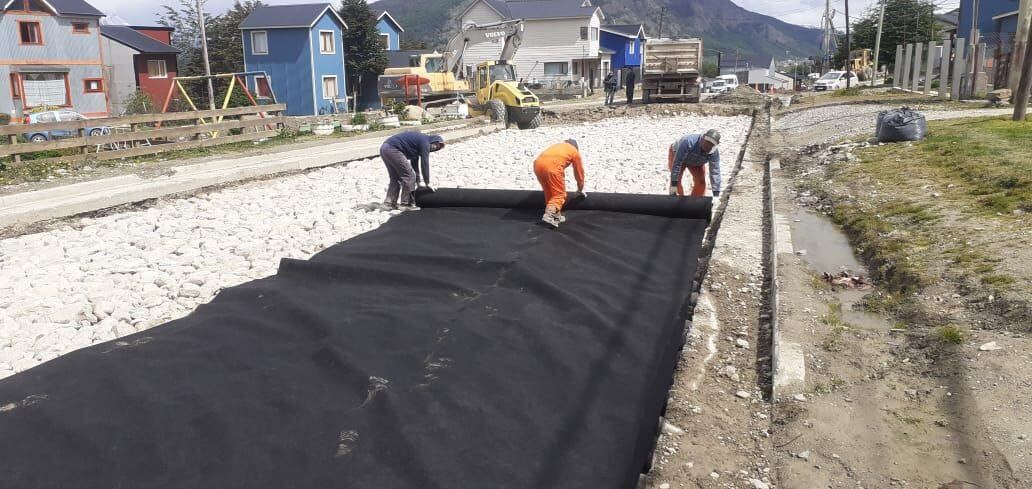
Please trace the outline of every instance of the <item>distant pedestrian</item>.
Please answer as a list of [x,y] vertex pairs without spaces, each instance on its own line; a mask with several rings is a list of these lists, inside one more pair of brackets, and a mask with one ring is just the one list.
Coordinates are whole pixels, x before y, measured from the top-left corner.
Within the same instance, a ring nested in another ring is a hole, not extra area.
[[612,105],[614,101],[615,93],[618,87],[617,75],[611,70],[604,79],[603,84],[605,92],[605,105]]
[[582,199],[586,197],[584,190],[585,178],[583,163],[578,144],[576,140],[570,139],[564,142],[552,145],[539,155],[534,163],[534,171],[544,193],[545,199],[545,212],[541,220],[556,229],[566,219],[561,213],[565,205],[567,194],[565,184],[565,169],[572,165],[579,195]]
[[625,79],[626,101],[628,105],[632,104],[633,100],[636,80],[636,74],[633,68],[627,68]]
[[435,135],[429,136],[416,131],[400,133],[389,138],[380,147],[380,155],[387,169],[390,179],[384,204],[389,207],[398,207],[400,194],[400,207],[404,210],[415,208],[413,193],[420,184],[420,177],[427,188],[430,188],[429,154],[442,149],[445,145],[443,138]]
[[684,196],[685,192],[681,182],[685,169],[689,171],[693,178],[692,196],[704,196],[706,191],[705,169],[708,164],[713,197],[719,197],[721,190],[720,159],[718,147],[721,135],[717,130],[711,129],[704,134],[689,134],[681,138],[670,146],[668,156],[668,167],[670,171],[670,180],[669,195]]

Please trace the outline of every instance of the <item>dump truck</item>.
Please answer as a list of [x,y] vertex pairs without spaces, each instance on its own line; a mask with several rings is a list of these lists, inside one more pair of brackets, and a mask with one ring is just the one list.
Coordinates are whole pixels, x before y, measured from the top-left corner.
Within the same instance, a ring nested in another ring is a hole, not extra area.
[[421,53],[410,55],[408,66],[402,67],[389,67],[378,79],[379,93],[385,107],[394,100],[416,103],[415,91],[405,85],[405,81],[417,77],[428,81],[419,88],[420,102],[426,105],[448,104],[473,92],[467,80],[457,78],[453,72],[446,69],[446,55],[435,51],[430,53]]
[[698,103],[701,96],[700,74],[703,51],[703,41],[697,38],[662,38],[647,40],[642,68],[642,103],[648,103],[664,101]]

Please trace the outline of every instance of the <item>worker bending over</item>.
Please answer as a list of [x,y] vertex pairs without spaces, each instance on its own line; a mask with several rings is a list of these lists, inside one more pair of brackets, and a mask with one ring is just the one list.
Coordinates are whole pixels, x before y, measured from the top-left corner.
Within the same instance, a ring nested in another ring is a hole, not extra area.
[[534,163],[534,172],[545,194],[545,211],[542,220],[546,223],[556,228],[566,219],[561,213],[566,200],[565,173],[566,168],[573,164],[575,178],[577,183],[577,190],[581,197],[586,197],[584,190],[584,183],[585,177],[582,159],[576,140],[570,139],[564,142],[550,146],[538,156]]
[[678,140],[670,146],[668,156],[668,167],[670,171],[670,180],[669,195],[684,196],[684,191],[681,181],[686,167],[693,177],[692,196],[704,196],[706,191],[705,167],[708,163],[713,196],[718,198],[721,190],[720,159],[718,147],[721,135],[717,130],[711,129],[704,134],[688,134]]
[[415,131],[399,133],[387,139],[380,148],[380,155],[387,169],[390,179],[384,204],[392,208],[398,207],[399,194],[400,190],[400,208],[405,210],[415,208],[415,203],[413,197],[413,193],[420,184],[420,175],[423,183],[430,189],[429,153],[442,149],[445,145],[443,138],[435,135],[429,136]]

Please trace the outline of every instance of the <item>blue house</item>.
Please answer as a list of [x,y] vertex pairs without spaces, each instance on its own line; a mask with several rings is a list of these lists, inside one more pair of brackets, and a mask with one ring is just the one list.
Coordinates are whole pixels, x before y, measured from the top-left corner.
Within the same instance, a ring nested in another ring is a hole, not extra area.
[[269,78],[258,76],[247,82],[258,97],[269,97],[271,88],[279,102],[287,104],[287,114],[297,116],[326,114],[345,111],[347,92],[343,43],[343,31],[348,27],[329,3],[257,7],[241,24],[244,53],[245,71],[265,71]]
[[[976,25],[980,32],[981,40],[991,46],[1000,45],[1004,48],[1004,52],[1009,52],[1011,43],[1017,28],[1019,0],[979,0],[978,13]],[[969,43],[971,35],[974,5],[974,0],[961,0],[957,25],[957,37],[964,37]]]
[[404,31],[403,27],[393,17],[387,10],[377,13],[377,27],[379,32],[383,39],[385,49],[389,51],[396,51],[400,50],[401,35]]
[[607,49],[613,52],[611,59],[611,69],[620,74],[622,69],[628,67],[639,71],[642,63],[646,37],[644,26],[640,24],[630,24],[626,25],[601,25],[599,42],[601,48]]

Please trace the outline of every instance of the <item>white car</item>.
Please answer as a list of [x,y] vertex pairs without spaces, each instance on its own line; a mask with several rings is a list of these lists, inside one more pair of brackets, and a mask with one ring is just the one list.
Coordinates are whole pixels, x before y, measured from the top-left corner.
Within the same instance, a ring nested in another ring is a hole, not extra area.
[[[830,71],[815,81],[814,88],[815,91],[830,91],[843,89],[847,88],[847,73],[843,71]],[[859,87],[860,81],[854,72],[848,72],[849,87]]]
[[711,82],[709,86],[709,91],[712,93],[724,93],[727,89],[726,85],[724,80],[716,80]]
[[724,91],[729,92],[733,91],[738,88],[739,84],[738,76],[734,75],[720,75],[717,80],[722,80],[724,83]]

